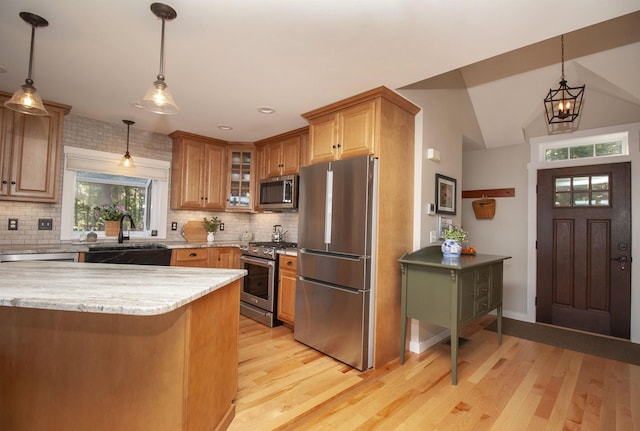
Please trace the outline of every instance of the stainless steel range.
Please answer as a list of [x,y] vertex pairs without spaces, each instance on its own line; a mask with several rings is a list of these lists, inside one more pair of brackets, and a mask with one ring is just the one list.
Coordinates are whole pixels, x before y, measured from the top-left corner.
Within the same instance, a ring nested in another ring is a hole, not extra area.
[[242,268],[248,270],[248,275],[242,281],[240,313],[245,316],[271,327],[282,324],[277,318],[277,294],[278,266],[278,250],[297,247],[295,243],[285,242],[253,242],[246,246],[239,247],[242,253],[240,257]]

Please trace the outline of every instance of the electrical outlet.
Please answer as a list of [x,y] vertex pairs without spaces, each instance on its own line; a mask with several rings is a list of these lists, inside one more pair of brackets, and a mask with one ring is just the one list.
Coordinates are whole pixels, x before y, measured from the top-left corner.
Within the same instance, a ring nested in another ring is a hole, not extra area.
[[42,219],[38,219],[38,230],[52,230],[52,219],[50,218],[40,218]]
[[177,231],[178,225],[178,223],[174,221],[174,222],[171,223],[171,230],[173,231]]
[[18,219],[13,218],[9,218],[8,221],[8,230],[12,230],[17,231],[18,229]]
[[225,226],[224,223],[220,223],[220,227],[219,225],[220,231],[224,231]]
[[437,242],[437,232],[435,231],[430,231],[430,243],[432,244],[436,242]]

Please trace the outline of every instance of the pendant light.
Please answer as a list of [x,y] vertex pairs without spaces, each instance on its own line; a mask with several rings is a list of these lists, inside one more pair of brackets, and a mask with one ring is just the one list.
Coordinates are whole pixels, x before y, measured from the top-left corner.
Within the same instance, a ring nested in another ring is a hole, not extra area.
[[127,140],[126,151],[119,164],[119,166],[127,168],[134,168],[135,166],[134,162],[129,152],[129,146],[130,126],[136,122],[129,120],[122,120],[127,126]]
[[37,15],[27,12],[20,12],[19,15],[24,21],[31,25],[31,40],[29,62],[28,75],[24,85],[22,85],[4,105],[8,108],[28,115],[46,116],[48,113],[44,106],[40,95],[34,86],[31,77],[32,73],[33,53],[35,29],[38,27],[47,27],[49,23],[47,20]]
[[582,106],[582,102],[585,86],[577,87],[569,87],[565,78],[564,65],[564,34],[561,37],[561,57],[562,71],[561,80],[557,89],[550,89],[544,101],[547,119],[549,124],[573,122],[578,117]]
[[159,3],[153,3],[151,6],[152,13],[162,20],[161,46],[160,53],[160,69],[157,78],[145,95],[141,103],[144,109],[159,114],[176,114],[179,110],[165,82],[163,56],[164,58],[164,39],[165,21],[175,19],[177,15],[176,11],[171,7],[165,4]]

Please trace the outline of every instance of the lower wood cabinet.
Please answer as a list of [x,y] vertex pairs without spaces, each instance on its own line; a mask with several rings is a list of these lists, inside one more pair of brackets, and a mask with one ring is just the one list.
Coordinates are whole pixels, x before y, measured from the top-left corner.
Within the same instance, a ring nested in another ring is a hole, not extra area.
[[277,315],[278,319],[293,326],[295,319],[296,282],[297,274],[297,256],[281,255],[279,259],[278,294],[278,300]]
[[201,267],[206,268],[229,268],[240,269],[240,260],[239,262],[240,251],[238,247],[208,247],[206,248],[188,248],[174,249],[172,253],[171,266]]

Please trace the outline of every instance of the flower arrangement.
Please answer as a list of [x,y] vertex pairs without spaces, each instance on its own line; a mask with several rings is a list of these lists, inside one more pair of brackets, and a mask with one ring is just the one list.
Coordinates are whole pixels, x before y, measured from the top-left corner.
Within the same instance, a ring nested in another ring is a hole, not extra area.
[[467,237],[467,232],[462,229],[457,227],[453,225],[449,225],[446,230],[442,231],[442,238],[446,240],[449,239],[456,241],[461,244],[465,242]]
[[97,206],[93,208],[95,218],[104,222],[109,221],[117,221],[121,219],[125,211],[125,209],[123,205],[116,202],[112,204],[105,204]]
[[217,216],[213,216],[211,219],[203,218],[203,224],[207,232],[216,232],[221,222],[221,221]]

